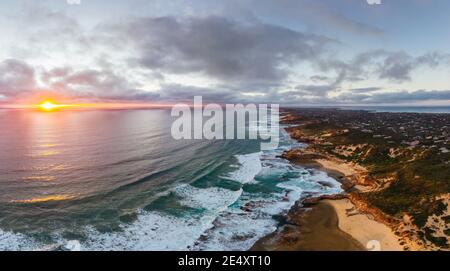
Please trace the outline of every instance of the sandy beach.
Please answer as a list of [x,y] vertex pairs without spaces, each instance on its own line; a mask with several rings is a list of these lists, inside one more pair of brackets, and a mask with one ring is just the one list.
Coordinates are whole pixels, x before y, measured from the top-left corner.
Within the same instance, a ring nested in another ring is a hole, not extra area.
[[343,231],[350,235],[369,250],[394,251],[404,251],[403,247],[399,243],[399,239],[391,229],[391,228],[386,225],[376,221],[368,214],[360,213],[350,201],[349,199],[342,199],[340,200],[325,200],[324,203],[331,205],[334,209],[338,218],[338,227]]
[[261,239],[255,244],[251,250],[258,251],[362,251],[366,248],[349,234],[343,231],[338,227],[339,223],[339,219],[337,214],[332,205],[323,201],[309,208],[295,207],[288,214],[286,223],[275,232]]
[[[380,222],[381,219],[375,220],[373,215],[367,212],[369,210],[360,210],[348,199],[339,199],[337,200],[324,200],[323,202],[332,206],[335,211],[339,221],[338,225],[339,229],[349,234],[361,244],[369,250],[394,251],[403,251],[404,249],[400,243],[399,238],[389,226]],[[360,166],[344,162],[334,158],[318,159],[314,160],[319,164],[321,169],[325,171],[330,175],[334,177],[341,177],[337,179],[344,183],[352,182],[354,186],[352,187],[353,191],[366,192],[376,188],[376,186],[367,182],[365,177],[366,169]]]
[[359,212],[349,199],[341,199],[331,200],[322,200],[310,207],[295,207],[289,212],[288,216],[287,223],[279,228],[277,232],[271,234],[261,239],[253,246],[252,250],[261,251],[362,251],[366,250],[373,251],[402,251],[405,249],[399,243],[398,237],[395,234],[387,225],[376,221],[368,214],[364,214]]
[[[360,210],[348,199],[341,199],[337,200],[324,200],[323,202],[332,206],[336,213],[339,221],[338,225],[341,230],[349,234],[369,250],[394,251],[403,251],[404,249],[400,242],[398,237],[389,226],[375,220],[373,216]],[[356,186],[352,187],[357,191],[362,192],[370,191],[373,187],[364,182],[366,169],[360,166],[343,162],[336,159],[316,159],[315,161],[320,165],[322,169],[329,173],[336,175],[342,174],[347,181],[352,180]]]

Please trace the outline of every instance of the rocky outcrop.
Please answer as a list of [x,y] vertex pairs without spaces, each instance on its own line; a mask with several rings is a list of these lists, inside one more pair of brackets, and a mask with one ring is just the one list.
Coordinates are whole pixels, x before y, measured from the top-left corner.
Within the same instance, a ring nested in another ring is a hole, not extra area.
[[324,195],[317,197],[307,198],[301,201],[301,203],[300,203],[302,207],[310,207],[315,205],[319,203],[320,201],[325,200],[336,200],[348,198],[348,195],[346,194],[336,194],[334,195]]

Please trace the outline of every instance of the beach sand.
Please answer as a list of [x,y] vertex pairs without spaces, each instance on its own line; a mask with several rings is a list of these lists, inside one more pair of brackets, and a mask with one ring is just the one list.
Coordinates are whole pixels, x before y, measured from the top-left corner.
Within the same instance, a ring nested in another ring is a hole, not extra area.
[[[350,235],[363,245],[371,250],[394,251],[402,251],[405,249],[400,244],[399,238],[390,227],[380,222],[374,220],[370,214],[361,213],[349,199],[342,199],[338,200],[325,200],[324,202],[331,205],[335,210],[337,214],[339,222],[339,228]],[[345,177],[336,179],[340,181],[354,179],[352,180],[360,182],[366,178],[361,178],[367,170],[357,165],[345,163],[340,163],[335,159],[317,159],[316,162],[320,164],[322,169],[329,173],[335,173],[331,176],[336,177],[336,173],[343,175]],[[357,183],[354,187],[357,191],[364,192],[370,191],[374,187]]]
[[367,183],[361,183],[365,181],[363,177],[365,175],[366,169],[360,166],[352,164],[346,163],[342,161],[335,159],[329,158],[327,159],[317,159],[313,161],[318,164],[320,169],[328,173],[332,177],[339,181],[343,184],[343,189],[346,190],[349,188],[349,183],[353,183],[353,187],[359,191],[364,192],[370,191],[374,188]]
[[403,247],[399,243],[398,238],[389,227],[372,219],[370,215],[358,213],[354,205],[347,199],[341,199],[339,200],[323,200],[310,208],[298,208],[291,210],[288,216],[287,224],[280,227],[278,231],[267,236],[261,239],[253,246],[251,250],[256,251],[361,251],[365,250],[382,251],[403,251]]
[[366,249],[361,244],[350,235],[339,229],[338,224],[339,223],[337,214],[332,205],[325,202],[320,202],[310,208],[294,208],[289,212],[287,224],[280,227],[278,231],[267,236],[261,239],[255,244],[251,250],[256,251],[360,251]]
[[349,234],[363,245],[371,248],[371,250],[392,251],[404,251],[403,247],[399,243],[399,239],[389,227],[372,219],[370,215],[359,213],[353,204],[347,199],[343,199],[339,200],[326,200],[322,202],[333,207],[338,217],[338,225],[341,230]]

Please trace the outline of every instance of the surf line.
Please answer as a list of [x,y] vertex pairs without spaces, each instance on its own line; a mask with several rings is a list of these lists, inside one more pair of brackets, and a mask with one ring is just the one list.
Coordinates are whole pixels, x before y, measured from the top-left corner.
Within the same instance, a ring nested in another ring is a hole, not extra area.
[[179,258],[178,265],[179,266],[202,266],[206,268],[207,269],[209,269],[213,260],[213,258],[199,257],[189,257],[188,255],[184,255],[186,256],[184,257]]

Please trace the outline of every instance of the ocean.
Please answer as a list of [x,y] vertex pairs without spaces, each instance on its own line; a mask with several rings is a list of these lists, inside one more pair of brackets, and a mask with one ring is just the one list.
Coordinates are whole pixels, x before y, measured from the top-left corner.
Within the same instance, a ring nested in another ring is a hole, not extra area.
[[403,113],[450,113],[450,106],[342,106],[341,109],[348,110],[366,110],[376,112],[380,112]]
[[170,134],[172,119],[168,110],[64,111],[49,113],[20,110],[0,110],[0,250],[179,250],[247,250],[260,238],[276,230],[280,218],[299,198],[341,192],[339,183],[322,172],[293,165],[279,157],[282,151],[302,145],[290,139],[284,128],[280,127],[281,143],[277,149],[261,152],[258,140],[173,140]]

